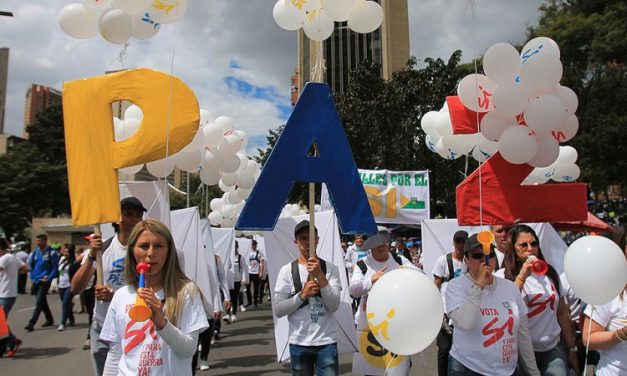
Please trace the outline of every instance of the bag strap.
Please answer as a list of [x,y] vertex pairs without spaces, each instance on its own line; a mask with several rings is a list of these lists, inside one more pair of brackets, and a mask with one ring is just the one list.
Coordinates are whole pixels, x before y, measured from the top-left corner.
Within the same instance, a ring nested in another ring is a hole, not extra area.
[[400,266],[402,266],[402,261],[401,257],[397,254],[393,252],[391,254],[393,258],[397,263]]
[[356,264],[359,268],[364,276],[366,276],[365,275],[367,271],[367,266],[363,260],[359,260]]
[[[303,288],[300,278],[299,269],[298,259],[291,262],[291,272],[295,291],[295,295],[299,293]],[[325,260],[319,259],[322,272],[326,275],[327,267]],[[299,308],[299,309],[303,307],[308,305],[310,299],[305,299]],[[318,297],[320,294],[318,292]]]
[[445,278],[445,282],[446,280],[447,282],[451,280],[455,277],[454,267],[453,264],[452,253],[448,253],[446,257],[448,268],[449,273],[447,278]]

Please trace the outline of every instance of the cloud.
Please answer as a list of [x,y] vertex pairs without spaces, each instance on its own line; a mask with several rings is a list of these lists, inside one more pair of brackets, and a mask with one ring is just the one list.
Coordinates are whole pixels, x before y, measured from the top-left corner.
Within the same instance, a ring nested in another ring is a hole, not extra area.
[[[263,146],[269,130],[285,123],[290,113],[290,78],[297,64],[297,33],[282,30],[272,20],[272,10],[275,0],[254,0],[190,1],[187,15],[174,25],[164,25],[156,36],[146,41],[132,41],[127,50],[96,37],[86,40],[76,40],[64,34],[58,26],[57,17],[63,6],[75,0],[4,0],[0,7],[15,14],[14,18],[0,17],[0,47],[10,47],[10,63],[5,132],[22,135],[25,90],[33,83],[42,84],[60,89],[63,82],[100,75],[109,70],[138,67],[146,67],[174,74],[184,81],[198,96],[201,107],[210,111],[214,117],[225,115],[234,119],[235,127],[248,133],[251,146]],[[465,60],[482,53],[492,44],[500,41],[523,42],[526,25],[536,23],[539,0],[476,0],[476,14],[472,17],[467,10],[468,0],[409,0],[411,51],[420,61],[429,56],[448,58],[455,49],[462,49]]]

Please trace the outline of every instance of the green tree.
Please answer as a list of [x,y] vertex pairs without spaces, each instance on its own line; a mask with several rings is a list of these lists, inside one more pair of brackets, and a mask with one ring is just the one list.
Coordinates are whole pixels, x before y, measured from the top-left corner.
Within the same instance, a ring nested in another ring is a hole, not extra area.
[[552,0],[540,8],[541,14],[538,26],[529,28],[528,37],[545,36],[552,38],[559,44],[564,71],[562,85],[570,87],[578,94],[579,106],[577,113],[580,123],[579,134],[569,143],[578,150],[579,158],[578,163],[582,169],[582,180],[591,184],[592,190],[598,192],[603,191],[610,185],[619,184],[625,193],[626,183],[624,173],[627,169],[627,133],[625,129],[627,122],[627,78],[626,74],[627,52],[627,21],[627,0]]
[[[197,206],[201,217],[206,217],[211,210],[207,210],[209,202],[214,198],[220,198],[223,193],[217,185],[208,187],[203,185],[198,174],[189,174],[190,190],[190,207]],[[187,207],[187,196],[170,189],[169,198],[170,196],[170,206],[171,210],[183,209]],[[186,186],[184,186],[182,190],[186,190]]]

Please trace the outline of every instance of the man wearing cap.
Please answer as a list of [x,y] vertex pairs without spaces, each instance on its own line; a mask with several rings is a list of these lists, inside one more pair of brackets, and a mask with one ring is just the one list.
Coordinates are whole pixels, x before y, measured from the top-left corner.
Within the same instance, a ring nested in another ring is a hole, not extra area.
[[[282,267],[278,274],[274,294],[274,300],[275,316],[280,317],[287,316],[289,324],[289,340],[292,374],[297,375],[314,375],[314,368],[318,375],[337,375],[339,371],[337,344],[337,323],[332,314],[339,308],[341,287],[338,266],[317,257],[309,257],[309,231],[310,223],[306,220],[297,224],[294,231],[295,238],[294,242],[300,251],[300,255],[298,259]],[[316,228],[316,237],[313,246],[317,246],[318,238]]]
[[[459,277],[465,270],[464,261],[464,246],[468,238],[468,232],[460,230],[453,235],[453,252],[440,256],[434,266],[432,273],[434,277],[434,284],[440,289],[443,300],[446,292],[447,283],[454,278]],[[446,376],[448,372],[448,362],[449,354],[452,344],[452,328],[450,325],[449,318],[445,315],[441,329],[436,339],[436,343],[438,347],[438,376]]]
[[33,331],[36,323],[42,311],[45,313],[46,320],[42,327],[53,326],[54,320],[47,301],[48,290],[50,289],[52,280],[58,275],[58,265],[59,255],[52,247],[47,244],[48,237],[44,234],[37,235],[37,245],[29,261],[30,275],[35,290],[36,298],[35,309],[29,322],[24,329],[29,332]]
[[124,265],[129,237],[136,224],[142,220],[143,214],[146,210],[140,200],[135,197],[128,197],[121,200],[121,218],[119,222],[114,224],[117,234],[103,243],[101,236],[91,235],[90,240],[90,246],[89,253],[83,259],[81,266],[72,279],[72,291],[78,294],[85,289],[96,271],[96,258],[97,252],[102,252],[104,281],[96,281],[95,292],[96,302],[90,336],[92,360],[95,374],[99,376],[103,374],[104,366],[109,348],[108,342],[100,341],[100,332],[105,319],[108,307],[115,291],[124,286]]
[[[368,325],[366,317],[366,311],[367,297],[374,284],[386,273],[401,267],[408,268],[419,271],[411,262],[403,256],[399,256],[394,252],[390,252],[390,247],[391,237],[388,231],[384,228],[380,228],[377,234],[369,237],[362,247],[363,250],[370,250],[370,255],[357,263],[350,281],[349,292],[352,297],[360,297],[361,301],[359,307],[357,325],[358,338],[361,337],[361,332],[368,331]],[[401,364],[395,368],[400,369],[409,370],[409,358],[404,358]],[[360,370],[353,369],[353,373],[361,373]],[[358,352],[355,357],[361,356]],[[372,374],[373,371],[369,371],[368,374]],[[381,370],[383,375],[385,370]]]

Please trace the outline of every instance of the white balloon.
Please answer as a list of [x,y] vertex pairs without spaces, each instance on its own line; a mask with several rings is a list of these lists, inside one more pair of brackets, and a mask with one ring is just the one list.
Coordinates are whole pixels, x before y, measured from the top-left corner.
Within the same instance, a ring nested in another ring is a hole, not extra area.
[[237,153],[241,148],[241,139],[235,134],[231,133],[224,136],[225,141],[220,144],[219,149],[224,155],[231,155]]
[[133,104],[128,107],[124,112],[124,119],[132,119],[143,120],[143,112],[139,106]]
[[328,38],[332,35],[334,28],[334,24],[333,20],[322,11],[315,11],[313,15],[309,14],[303,26],[303,30],[309,39],[316,41],[320,41],[324,40]]
[[366,1],[355,6],[348,19],[348,27],[352,30],[358,33],[369,33],[374,31],[380,27],[384,18],[383,10],[379,4],[373,1]]
[[[119,132],[116,136],[116,141],[120,141],[127,140],[137,132],[141,124],[141,120],[130,118],[125,120],[120,122],[118,126]],[[117,135],[119,135],[119,139],[118,140]]]
[[[235,212],[236,206],[233,204],[229,204],[227,203],[224,207],[221,212],[222,216],[227,218],[232,216]],[[225,194],[223,197],[226,203],[227,202],[226,200],[228,196]]]
[[98,34],[98,18],[96,13],[82,4],[76,3],[65,5],[60,11],[58,19],[61,29],[70,36],[79,39],[85,39],[90,38]]
[[198,172],[202,164],[202,157],[200,149],[195,151],[187,152],[182,151],[177,153],[172,156],[175,161],[175,165],[180,169],[187,172],[194,173]]
[[311,12],[318,9],[321,9],[321,0],[286,0],[286,4],[289,6],[295,7],[301,11],[306,12]]
[[498,141],[500,138],[504,130],[510,127],[519,125],[516,118],[512,116],[504,116],[494,111],[490,111],[482,118],[481,123],[481,132],[485,138],[491,141]]
[[[218,186],[222,192],[227,193],[235,190],[235,187],[231,185],[225,185],[221,178],[219,182],[218,180]],[[222,199],[223,197],[226,201],[226,196],[222,195]]]
[[221,182],[225,185],[231,187],[231,186],[235,186],[237,181],[237,174],[233,173],[222,173],[221,178]]
[[500,85],[509,84],[513,84],[520,71],[520,56],[515,47],[507,43],[497,43],[489,48],[484,55],[483,60],[483,66],[485,74],[494,82]]
[[252,189],[255,183],[255,179],[253,174],[246,170],[242,171],[237,172],[237,183],[238,187],[245,189]]
[[559,162],[562,164],[575,164],[578,158],[578,153],[576,149],[574,147],[570,146],[560,146],[559,149]]
[[99,23],[99,29],[100,33],[104,39],[111,43],[118,44],[125,44],[132,35],[131,18],[123,11],[119,9],[112,9],[105,12],[101,17]]
[[444,146],[444,142],[442,137],[437,141],[436,146],[436,152],[443,158],[449,160],[453,160],[458,158],[462,155],[456,153]]
[[200,109],[200,124],[201,126],[205,126],[213,122],[214,120],[212,115],[208,110],[204,109]]
[[576,94],[573,90],[569,88],[564,86],[559,85],[553,94],[553,95],[557,96],[563,103],[566,108],[566,112],[569,114],[575,114],[578,107],[578,99]]
[[538,37],[531,40],[522,48],[521,53],[521,62],[523,65],[530,61],[534,60],[536,58],[542,56],[548,56],[560,59],[560,52],[559,47],[557,43],[551,39],[546,37]]
[[247,165],[246,169],[247,169],[254,172],[252,173],[260,172],[259,163],[254,160],[250,159],[249,159],[247,163]]
[[173,161],[171,157],[147,163],[146,166],[149,172],[154,176],[158,178],[164,178],[170,175],[173,171],[175,166]]
[[542,184],[546,183],[549,179],[550,178],[546,176],[544,169],[540,168],[535,168],[523,182],[524,185],[529,185]]
[[224,138],[223,132],[221,127],[215,123],[211,123],[201,128],[204,136],[203,146],[210,148],[214,148],[223,142]]
[[566,142],[570,140],[575,136],[578,131],[579,127],[579,121],[576,115],[572,114],[566,116],[566,118],[562,124],[555,130],[551,132],[552,136],[560,143]]
[[486,76],[479,74],[469,74],[460,81],[457,92],[464,106],[476,112],[487,112],[493,109],[492,95],[497,85]]
[[213,198],[210,202],[210,207],[212,211],[219,211],[224,207],[225,203],[221,198]]
[[442,137],[449,136],[453,135],[453,128],[449,112],[440,111],[435,118],[435,132]]
[[335,21],[339,22],[343,22],[348,20],[352,11],[356,5],[356,0],[325,0],[322,5],[322,11],[330,17]]
[[130,15],[133,15],[141,12],[149,6],[150,0],[113,0],[113,7],[121,9]]
[[539,147],[537,152],[533,158],[527,163],[535,167],[547,167],[551,165],[558,159],[559,153],[560,148],[558,142],[552,137],[542,137],[538,139],[539,143]]
[[249,139],[248,138],[247,134],[243,131],[239,130],[236,130],[232,133],[241,139],[240,140],[241,148],[239,149],[245,149],[248,144]]
[[240,160],[240,166],[238,169],[238,171],[240,171],[244,170],[248,167],[248,163],[249,159],[248,158],[244,153],[240,152],[236,153],[236,154]]
[[237,194],[239,196],[244,200],[248,199],[249,196],[252,190],[253,189],[244,189],[240,187],[237,187],[235,191]]
[[173,23],[177,21],[184,16],[187,10],[187,0],[150,0],[151,5],[151,14],[156,22],[163,24]]
[[204,134],[200,128],[196,130],[196,132],[192,141],[183,148],[182,151],[187,152],[195,151],[199,151],[199,150],[203,151],[204,147],[203,142],[204,144]]
[[492,98],[495,111],[504,116],[516,116],[520,114],[524,111],[528,104],[527,94],[521,85],[512,82],[510,83],[499,84],[495,89]]
[[462,135],[453,135],[449,136],[446,136],[442,138],[443,147],[449,150],[449,152],[453,154],[457,157],[470,153],[473,148],[476,144],[469,144],[466,138]]
[[520,164],[529,162],[536,154],[539,148],[539,143],[536,137],[528,127],[524,126],[515,126],[507,129],[503,132],[499,141],[499,149],[501,154],[505,160],[513,164]]
[[222,165],[221,163],[220,170],[224,173],[233,173],[237,171],[240,166],[241,162],[238,156],[234,154],[232,155],[224,155],[224,159]]
[[572,182],[578,179],[580,175],[580,168],[575,164],[560,164],[555,167],[555,171],[554,175],[552,179],[557,182]]
[[236,191],[231,191],[226,194],[227,203],[233,204],[236,205],[242,202],[242,198],[238,195],[237,195]]
[[304,11],[301,11],[291,5],[286,4],[286,0],[280,0],[274,5],[273,12],[273,17],[277,25],[282,28],[286,30],[292,31],[300,29],[304,23],[306,18],[306,15]]
[[559,59],[551,56],[540,55],[529,61],[522,66],[520,75],[521,83],[528,94],[528,96],[533,97],[549,93],[555,89],[561,79],[563,71],[562,65]]
[[220,167],[223,162],[224,155],[217,150],[209,151],[205,151],[203,164],[206,169],[210,169],[212,170],[219,171]]
[[202,168],[200,171],[199,176],[201,180],[205,185],[210,186],[217,184],[220,178],[220,174],[218,170],[205,168]]
[[433,140],[431,136],[427,134],[425,137],[425,141],[427,148],[433,152],[437,153],[436,146],[440,138]]
[[422,130],[433,138],[437,138],[441,136],[436,132],[436,119],[439,113],[438,111],[430,111],[423,115],[421,122],[421,126]]
[[532,129],[537,131],[542,134],[547,134],[556,129],[562,124],[566,117],[566,110],[562,102],[556,97],[552,95],[543,95],[539,97],[531,99],[524,114],[525,123]]
[[129,175],[133,175],[137,173],[143,169],[144,165],[145,164],[142,164],[138,165],[124,168],[120,168],[118,171],[123,174]]
[[222,219],[222,215],[218,212],[214,211],[210,213],[208,217],[209,221],[212,226],[217,226],[221,225]]
[[111,5],[112,0],[82,0],[83,3],[86,7],[95,9],[96,10],[101,10],[108,9]]
[[[366,307],[368,322],[372,332],[382,347],[396,354],[403,355],[409,355],[417,353],[428,347],[435,339],[441,327],[444,312],[440,293],[431,280],[423,274],[411,269],[401,268],[385,273],[373,286],[369,294]],[[375,330],[371,329],[384,321],[387,322],[387,331]],[[411,295],[406,293],[412,291]]]
[[233,126],[234,122],[233,121],[230,117],[225,116],[221,116],[215,119],[215,124],[220,127],[221,131],[222,130],[223,134],[233,130]]
[[489,158],[497,152],[499,147],[499,143],[489,140],[482,135],[477,145],[473,150],[472,155],[474,159],[480,162],[483,162]]
[[131,24],[132,36],[137,39],[142,40],[148,39],[152,37],[157,34],[160,29],[161,25],[160,23],[154,21],[148,12],[142,12],[144,13],[135,14],[131,16]]
[[598,306],[608,303],[620,294],[627,282],[627,265],[624,252],[620,247],[610,240],[602,236],[585,236],[576,240],[569,246],[564,259],[564,268],[567,279],[576,296],[580,298],[587,303]]

